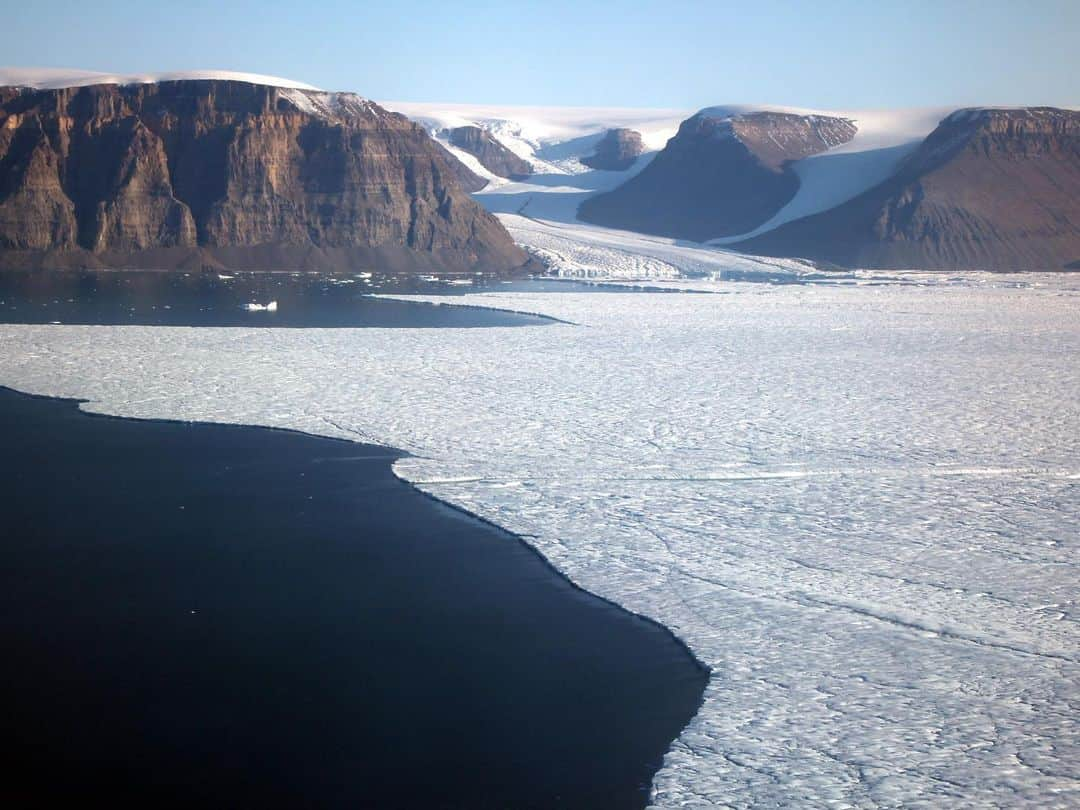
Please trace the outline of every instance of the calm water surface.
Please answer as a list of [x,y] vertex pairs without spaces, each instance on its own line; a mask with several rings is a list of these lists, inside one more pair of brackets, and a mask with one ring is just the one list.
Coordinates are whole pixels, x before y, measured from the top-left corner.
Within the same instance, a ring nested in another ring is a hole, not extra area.
[[[0,273],[0,323],[279,327],[370,327],[395,328],[534,326],[552,323],[550,319],[481,308],[447,307],[372,298],[377,293],[460,294],[479,290],[517,288],[479,277],[467,285],[415,278],[274,273],[196,274],[126,271]],[[275,311],[262,309],[273,302]]]
[[12,807],[107,800],[117,807],[169,803],[219,807],[335,807],[604,808],[641,807],[665,750],[699,706],[707,674],[665,630],[574,588],[514,536],[439,504],[391,475],[392,450],[267,429],[113,419],[82,414],[71,401],[32,398],[0,388],[0,437],[7,461],[0,469],[0,510],[5,528],[0,550],[0,641],[4,650],[0,695],[7,749],[4,792]]

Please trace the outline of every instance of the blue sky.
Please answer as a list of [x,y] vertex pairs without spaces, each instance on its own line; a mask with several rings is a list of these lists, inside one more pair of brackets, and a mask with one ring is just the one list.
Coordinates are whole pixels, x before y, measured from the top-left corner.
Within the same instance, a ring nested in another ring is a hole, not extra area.
[[818,107],[872,107],[983,104],[1080,104],[1080,0],[951,0],[895,2],[832,0],[799,3],[780,0],[619,2],[472,2],[468,0],[359,2],[329,1],[206,2],[201,0],[160,4],[114,0],[33,2],[0,0],[5,27],[3,63],[21,66],[72,67],[117,72],[216,68],[274,74],[384,100],[443,101],[532,104],[696,107],[729,102],[757,102]]

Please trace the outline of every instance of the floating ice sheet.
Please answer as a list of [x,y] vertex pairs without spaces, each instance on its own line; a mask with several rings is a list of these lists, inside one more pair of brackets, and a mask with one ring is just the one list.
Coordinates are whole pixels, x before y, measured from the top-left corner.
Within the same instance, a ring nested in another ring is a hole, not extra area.
[[575,293],[466,295],[456,301],[550,314],[568,323],[539,328],[306,330],[3,326],[0,383],[35,393],[87,398],[87,409],[121,415],[261,424],[382,443],[412,451],[395,469],[422,489],[519,533],[581,586],[669,626],[714,671],[702,710],[674,745],[653,785],[659,806],[919,807],[1066,806],[1080,804],[1078,545],[1080,533],[1080,294],[1052,280],[1028,289],[993,283],[841,286],[718,284],[714,294]]

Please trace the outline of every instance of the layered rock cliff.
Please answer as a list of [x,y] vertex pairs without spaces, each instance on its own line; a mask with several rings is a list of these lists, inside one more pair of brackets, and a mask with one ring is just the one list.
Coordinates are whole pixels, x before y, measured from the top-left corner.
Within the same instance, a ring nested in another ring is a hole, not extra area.
[[376,267],[399,272],[430,270],[511,272],[528,261],[496,219],[476,204],[460,186],[450,157],[415,123],[356,96],[222,80],[200,80],[56,89],[0,88],[0,267],[103,267],[340,270]]
[[765,222],[794,196],[800,182],[788,164],[851,140],[857,131],[854,123],[846,118],[776,112],[733,112],[720,109],[703,111],[683,122],[677,134],[641,173],[613,191],[586,200],[580,207],[579,217],[591,223],[697,241],[744,233]]
[[608,171],[624,171],[630,168],[644,151],[644,145],[640,133],[628,128],[617,128],[607,130],[603,137],[597,142],[594,154],[581,158],[580,162],[589,168]]
[[1080,264],[1080,112],[1051,108],[961,110],[947,117],[888,180],[838,207],[789,223],[734,247],[757,254],[808,258],[848,267],[962,270],[1060,270]]
[[515,180],[521,180],[530,176],[533,172],[532,166],[497,140],[487,131],[477,126],[467,125],[446,130],[444,134],[452,145],[475,157],[483,167],[498,177]]

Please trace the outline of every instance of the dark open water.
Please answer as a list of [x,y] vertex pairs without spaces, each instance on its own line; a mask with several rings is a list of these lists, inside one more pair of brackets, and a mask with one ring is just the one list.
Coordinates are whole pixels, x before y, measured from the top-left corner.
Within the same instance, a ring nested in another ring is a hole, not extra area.
[[[276,273],[246,273],[227,276],[211,273],[192,274],[151,272],[49,272],[0,272],[0,323],[279,327],[402,327],[419,328],[543,325],[553,322],[549,319],[480,308],[438,306],[373,298],[371,294],[388,293],[458,294],[486,289],[528,288],[530,281],[507,285],[478,278],[475,284],[463,286],[419,279]],[[248,304],[264,305],[276,301],[277,311],[247,310]]]
[[[707,674],[665,630],[572,587],[517,538],[430,499],[392,476],[393,450],[257,428],[124,420],[83,415],[72,402],[28,397],[0,388],[0,441],[7,462],[0,466],[0,646],[0,707],[7,750],[0,796],[11,807],[109,799],[117,806],[176,804],[222,807],[333,807],[606,808],[641,807],[664,751],[698,708]],[[372,313],[371,318],[411,326],[444,306]],[[319,326],[334,318],[316,296],[298,318]],[[458,310],[472,326],[492,325],[485,310]],[[195,313],[180,292],[163,312]],[[536,322],[496,312],[505,325]],[[104,311],[123,312],[110,293]]]
[[[399,276],[325,275],[277,273],[238,273],[233,275],[140,271],[87,271],[11,272],[0,273],[0,323],[260,327],[347,327],[418,328],[548,325],[553,319],[476,307],[440,307],[427,304],[374,298],[372,294],[418,294],[455,296],[482,291],[565,292],[629,292],[636,288],[610,286],[588,282],[537,278],[510,282],[478,276],[470,285]],[[263,306],[276,301],[277,311],[248,310],[249,303]]]

